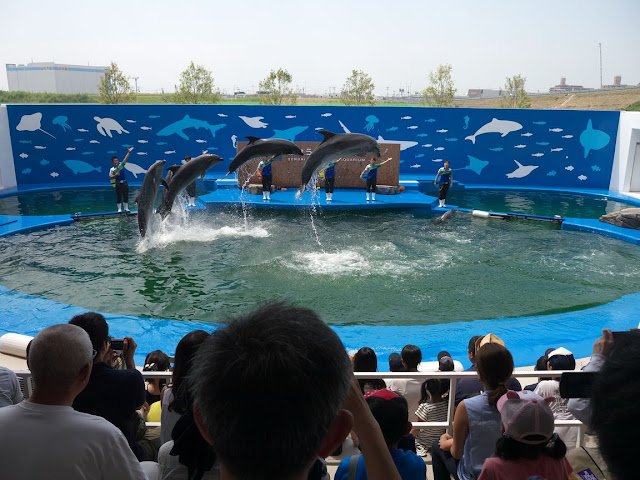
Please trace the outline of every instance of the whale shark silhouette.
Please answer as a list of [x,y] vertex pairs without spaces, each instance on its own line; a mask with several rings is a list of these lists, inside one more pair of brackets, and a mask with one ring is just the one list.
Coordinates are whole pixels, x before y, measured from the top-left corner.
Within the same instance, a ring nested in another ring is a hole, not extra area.
[[203,128],[209,130],[211,133],[213,138],[215,138],[216,132],[226,126],[226,124],[211,125],[206,121],[192,118],[188,115],[185,115],[184,118],[168,125],[156,133],[159,136],[167,136],[175,134],[186,140],[190,139],[183,131],[190,128],[200,129]]
[[584,158],[586,158],[591,150],[600,150],[609,144],[610,140],[610,136],[603,131],[599,130],[593,128],[591,119],[589,119],[586,129],[580,134],[580,142],[584,149]]
[[500,133],[503,138],[509,133],[522,129],[522,125],[517,122],[513,121],[505,120],[501,120],[494,118],[490,122],[484,125],[477,130],[475,134],[464,138],[467,140],[471,140],[474,145],[477,136],[489,133]]

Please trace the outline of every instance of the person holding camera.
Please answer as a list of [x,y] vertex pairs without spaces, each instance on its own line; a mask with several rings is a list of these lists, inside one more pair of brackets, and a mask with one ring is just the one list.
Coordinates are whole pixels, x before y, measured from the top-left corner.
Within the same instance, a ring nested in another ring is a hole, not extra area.
[[144,421],[136,411],[144,406],[146,394],[145,385],[142,375],[135,367],[134,355],[137,345],[132,337],[125,337],[122,341],[122,353],[126,369],[118,370],[113,368],[114,351],[121,346],[114,343],[109,335],[109,327],[104,317],[96,311],[74,316],[68,323],[78,326],[88,333],[95,353],[90,379],[85,389],[77,395],[73,403],[74,410],[103,417],[121,430],[138,460],[154,460],[153,448],[144,448],[137,439],[143,439],[145,428]]

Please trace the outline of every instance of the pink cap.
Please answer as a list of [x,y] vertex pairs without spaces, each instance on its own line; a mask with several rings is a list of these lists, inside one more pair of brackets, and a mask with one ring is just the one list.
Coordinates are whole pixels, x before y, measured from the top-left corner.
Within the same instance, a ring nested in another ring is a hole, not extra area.
[[554,418],[549,403],[554,400],[553,397],[543,398],[529,391],[517,392],[510,390],[497,401],[497,408],[500,412],[505,432],[515,440],[527,444],[537,444],[546,443],[553,434],[554,430]]

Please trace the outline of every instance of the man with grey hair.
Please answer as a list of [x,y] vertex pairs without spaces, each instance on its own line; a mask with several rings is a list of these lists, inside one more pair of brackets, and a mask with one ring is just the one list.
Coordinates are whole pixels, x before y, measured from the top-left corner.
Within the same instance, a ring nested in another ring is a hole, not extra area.
[[[41,331],[32,342],[28,359],[34,382],[34,391],[29,399],[19,404],[0,409],[0,464],[3,478],[9,478],[13,480],[47,478],[58,478],[67,480],[111,478],[126,479],[146,479],[146,475],[121,432],[109,422],[99,417],[78,412],[71,406],[77,394],[85,388],[91,373],[95,353],[88,335],[83,329],[73,325],[63,324],[48,327]],[[157,470],[157,464],[149,465],[150,471]]]

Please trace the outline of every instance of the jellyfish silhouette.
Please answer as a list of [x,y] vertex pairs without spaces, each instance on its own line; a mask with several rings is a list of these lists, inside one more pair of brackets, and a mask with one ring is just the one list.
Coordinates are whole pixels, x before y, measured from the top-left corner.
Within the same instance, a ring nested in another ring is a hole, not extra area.
[[379,119],[375,116],[373,115],[369,115],[364,119],[368,122],[365,126],[365,128],[368,132],[371,131],[374,127],[375,123],[379,123]]
[[52,120],[52,124],[61,126],[64,130],[62,131],[71,130],[70,124],[69,126],[67,122],[68,118],[69,117],[63,116],[57,116]]

